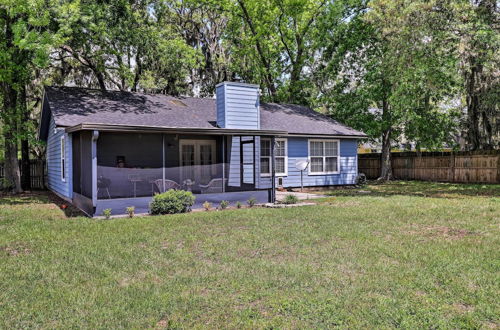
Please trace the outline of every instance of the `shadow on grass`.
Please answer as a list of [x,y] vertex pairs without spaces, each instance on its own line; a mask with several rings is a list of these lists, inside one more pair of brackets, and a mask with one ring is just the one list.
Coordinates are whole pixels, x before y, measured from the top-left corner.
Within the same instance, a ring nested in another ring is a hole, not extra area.
[[500,184],[467,184],[443,183],[416,181],[396,181],[380,183],[374,181],[360,187],[349,189],[344,189],[332,190],[326,193],[329,196],[368,196],[387,197],[397,195],[401,195],[423,197],[450,198],[483,197],[500,197]]
[[33,191],[31,192],[27,192],[20,194],[4,194],[0,195],[0,205],[25,205],[27,206],[31,204],[54,204],[63,211],[66,217],[77,217],[86,216],[83,212],[66,201],[49,191]]

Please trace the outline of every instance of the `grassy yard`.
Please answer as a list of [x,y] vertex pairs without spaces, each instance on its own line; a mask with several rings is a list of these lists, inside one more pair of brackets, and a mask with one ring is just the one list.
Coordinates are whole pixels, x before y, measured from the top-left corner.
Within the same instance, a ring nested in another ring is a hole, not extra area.
[[173,328],[265,328],[355,327],[496,328],[500,327],[500,185],[457,185],[397,182],[384,185],[372,185],[356,190],[334,190],[316,206],[288,209],[251,209],[204,212],[173,216],[102,220],[75,217],[67,219],[57,205],[50,203],[45,195],[0,199],[0,328],[27,327],[54,328],[86,327],[91,328],[142,327]]

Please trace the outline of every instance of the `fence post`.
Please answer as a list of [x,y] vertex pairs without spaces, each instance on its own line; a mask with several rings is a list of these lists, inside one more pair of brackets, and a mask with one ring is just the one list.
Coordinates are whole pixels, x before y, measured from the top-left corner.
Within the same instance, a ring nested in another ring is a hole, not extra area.
[[500,183],[500,151],[497,157],[497,183]]
[[451,173],[451,178],[450,182],[455,182],[455,153],[452,151],[450,155],[450,159]]

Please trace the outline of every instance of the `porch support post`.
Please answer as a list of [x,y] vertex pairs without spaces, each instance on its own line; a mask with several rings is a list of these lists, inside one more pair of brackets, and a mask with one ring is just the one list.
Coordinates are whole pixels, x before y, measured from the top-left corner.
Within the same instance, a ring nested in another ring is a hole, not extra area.
[[97,205],[97,152],[97,142],[99,135],[99,131],[92,131],[91,146],[92,168],[92,202],[94,209]]
[[274,203],[276,200],[276,191],[275,172],[275,138],[276,137],[272,136],[271,141],[271,203]]
[[163,193],[165,190],[165,137],[163,133],[162,135],[162,185]]
[[226,153],[226,135],[223,135],[222,138],[222,178],[222,191],[224,194],[225,190],[225,171]]

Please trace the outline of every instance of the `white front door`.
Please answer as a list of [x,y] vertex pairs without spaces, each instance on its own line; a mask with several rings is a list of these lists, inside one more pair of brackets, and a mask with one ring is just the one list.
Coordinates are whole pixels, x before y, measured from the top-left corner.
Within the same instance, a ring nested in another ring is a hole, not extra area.
[[216,173],[215,163],[216,141],[212,140],[180,140],[180,155],[181,177],[182,181],[189,180],[194,181],[195,185],[206,184],[212,179]]

